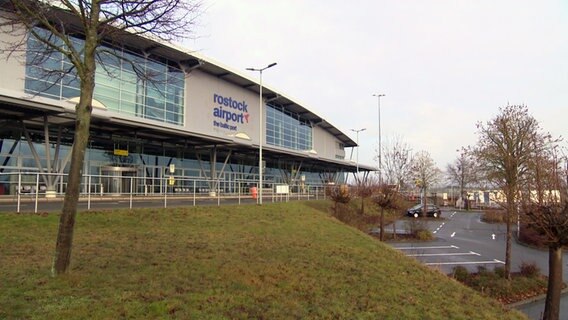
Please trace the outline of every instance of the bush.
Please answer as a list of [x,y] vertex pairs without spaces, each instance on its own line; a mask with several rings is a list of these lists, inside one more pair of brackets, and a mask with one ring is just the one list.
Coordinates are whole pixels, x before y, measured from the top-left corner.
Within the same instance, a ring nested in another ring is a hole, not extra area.
[[463,266],[457,266],[453,268],[452,277],[458,281],[464,283],[466,283],[469,278],[469,271]]
[[422,241],[426,241],[435,239],[432,232],[428,230],[427,225],[423,220],[415,219],[410,219],[405,221],[405,228],[408,234],[412,235],[416,239]]
[[405,223],[404,227],[408,234],[412,234],[414,235],[418,233],[416,232],[423,230],[427,230],[427,224],[423,220],[417,219],[410,219],[405,221]]
[[338,185],[340,186],[336,186],[327,189],[329,193],[328,195],[332,200],[335,203],[341,203],[345,204],[349,203],[352,197],[348,186],[346,185]]
[[477,273],[469,273],[465,267],[461,266],[456,266],[453,270],[452,277],[458,281],[483,294],[494,298],[504,303],[510,303],[546,292],[546,279],[536,276],[538,273],[538,268],[533,264],[523,263],[520,273],[514,274],[512,280],[508,280],[504,278],[505,273],[503,267],[495,267],[492,272],[483,266],[478,267]]
[[542,248],[547,246],[546,245],[546,238],[545,236],[540,234],[535,230],[531,228],[525,224],[521,224],[521,226],[519,236],[519,241],[526,244]]
[[505,273],[505,268],[501,266],[498,266],[494,268],[494,273],[501,278],[505,278],[506,274]]
[[418,230],[415,234],[416,239],[422,241],[434,240],[433,234],[428,230]]
[[480,265],[477,268],[478,272],[476,273],[481,276],[487,276],[491,273],[487,268],[486,266]]
[[505,221],[505,211],[503,210],[489,209],[491,210],[485,210],[482,216],[481,220],[488,223],[504,223]]
[[540,270],[539,268],[534,262],[530,263],[522,262],[520,266],[520,274],[525,277],[532,278],[538,277],[540,274]]

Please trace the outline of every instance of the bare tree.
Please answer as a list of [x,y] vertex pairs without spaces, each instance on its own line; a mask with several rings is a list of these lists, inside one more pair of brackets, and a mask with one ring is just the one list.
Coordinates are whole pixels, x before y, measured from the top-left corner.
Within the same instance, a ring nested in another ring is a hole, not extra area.
[[[475,162],[464,148],[460,153],[460,154],[453,163],[448,164],[446,169],[446,173],[449,179],[452,183],[456,183],[460,189],[460,196],[462,200],[467,201],[466,189],[468,185],[477,181],[477,171]],[[466,204],[466,208],[468,208],[467,203]]]
[[563,247],[568,246],[568,203],[566,178],[568,173],[563,169],[563,164],[554,146],[537,152],[529,163],[530,170],[526,177],[527,182],[523,187],[523,209],[524,213],[522,221],[531,229],[537,232],[548,248],[549,258],[548,286],[543,319],[559,319],[560,298],[562,289]]
[[[59,52],[69,63],[70,67],[62,70],[51,70],[50,75],[58,73],[61,77],[67,73],[79,80],[80,97],[75,109],[76,116],[74,140],[67,186],[60,220],[53,267],[52,271],[54,275],[66,273],[70,264],[73,234],[85,152],[88,143],[96,72],[97,67],[105,68],[104,57],[112,56],[118,59],[124,59],[119,53],[124,37],[143,36],[150,40],[167,41],[187,37],[196,18],[200,3],[189,0],[141,0],[137,1],[119,0],[62,0],[58,1],[20,0],[9,0],[0,2],[3,10],[1,11],[2,31],[13,37],[16,32],[20,32],[21,38],[7,45],[9,53],[26,51],[37,56],[30,60],[37,62],[46,58],[49,52]],[[34,38],[39,45],[37,49],[26,46],[28,36]],[[136,67],[136,62],[132,60],[132,66]],[[76,41],[79,37],[84,41]],[[49,82],[54,79],[48,77]]]
[[387,140],[382,149],[383,170],[385,174],[387,184],[396,185],[402,190],[407,185],[411,170],[412,158],[412,150],[407,143],[403,141],[402,137],[398,136],[394,136]]
[[365,178],[356,180],[356,193],[358,197],[359,197],[361,201],[360,214],[363,215],[365,214],[365,200],[372,196],[375,190],[379,188],[379,183],[378,179],[370,176],[365,176]]
[[[397,210],[402,208],[403,202],[400,196],[399,191],[397,186],[392,185],[388,185],[382,184],[373,196],[373,200],[380,210],[380,240],[384,242],[384,227],[385,223],[384,220],[384,216],[385,210]],[[396,237],[396,229],[393,229],[393,236]],[[393,221],[393,228],[395,228],[395,224]]]
[[352,197],[348,186],[346,185],[336,185],[338,186],[334,186],[330,187],[329,192],[329,196],[334,203],[333,212],[334,210],[334,215],[336,215],[337,217],[339,206],[340,204],[344,205],[349,203],[350,202]]
[[510,279],[511,263],[512,219],[517,215],[518,197],[522,182],[528,172],[531,158],[538,150],[544,148],[543,144],[547,137],[541,130],[538,122],[530,115],[526,106],[522,105],[509,105],[504,108],[500,108],[500,113],[494,118],[486,123],[477,123],[478,141],[476,145],[471,151],[479,165],[480,171],[488,181],[503,192],[506,201],[502,205],[506,211],[505,219],[506,223],[506,244],[505,267],[505,277]]
[[427,192],[430,187],[439,181],[441,174],[441,170],[437,168],[434,161],[430,155],[427,151],[419,151],[414,157],[412,163],[411,172],[416,184],[421,190],[423,201],[422,200],[423,210],[423,214],[426,214],[427,208]]

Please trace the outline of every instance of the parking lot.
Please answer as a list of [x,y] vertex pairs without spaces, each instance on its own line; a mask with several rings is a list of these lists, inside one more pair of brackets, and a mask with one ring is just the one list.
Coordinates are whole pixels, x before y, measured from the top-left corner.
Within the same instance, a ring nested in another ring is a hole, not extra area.
[[403,230],[413,227],[412,224],[420,223],[434,234],[435,240],[424,242],[413,242],[391,243],[392,246],[407,256],[412,257],[429,266],[447,274],[451,273],[454,267],[462,266],[473,272],[482,266],[488,269],[504,265],[505,243],[505,226],[499,225],[486,224],[480,220],[481,214],[474,212],[449,211],[444,210],[441,218],[419,218],[415,221],[411,218],[403,220],[397,222],[397,229]]
[[[442,218],[418,218],[418,220],[402,219],[397,222],[397,229],[403,230],[413,224],[422,223],[434,234],[436,240],[423,242],[395,242],[389,243],[395,248],[410,257],[414,258],[428,266],[450,275],[455,266],[462,266],[475,273],[481,265],[491,270],[497,266],[504,266],[505,256],[506,225],[502,224],[490,224],[482,222],[480,212],[471,212],[447,210],[442,210]],[[513,240],[512,245],[512,260],[511,267],[513,272],[518,271],[521,263],[534,263],[539,267],[542,274],[548,275],[548,251],[531,248],[522,245]],[[544,299],[525,304],[515,307],[529,316],[530,319],[540,319],[544,306]],[[564,294],[561,300],[560,318],[565,320],[568,316],[568,294]],[[568,251],[564,251],[564,258],[563,279],[568,279]]]
[[505,263],[497,259],[492,259],[484,257],[479,253],[470,250],[466,250],[454,245],[445,245],[441,246],[415,246],[397,247],[397,249],[401,251],[407,256],[416,258],[426,265],[437,268],[446,273],[450,273],[453,267],[460,265],[470,269],[477,269],[478,266],[485,266],[489,268],[498,265],[502,265]]

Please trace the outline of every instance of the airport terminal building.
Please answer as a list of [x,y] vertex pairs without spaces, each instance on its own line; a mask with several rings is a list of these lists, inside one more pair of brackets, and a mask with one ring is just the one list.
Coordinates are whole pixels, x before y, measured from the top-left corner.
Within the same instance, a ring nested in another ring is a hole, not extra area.
[[[349,173],[355,172],[357,165],[346,157],[346,148],[356,148],[356,143],[336,127],[304,106],[274,89],[263,86],[261,98],[257,72],[237,71],[192,51],[136,36],[130,36],[124,39],[121,47],[103,47],[97,68],[89,146],[85,156],[83,192],[102,194],[160,194],[169,192],[228,193],[241,192],[259,183],[259,145],[262,135],[263,189],[274,190],[276,186],[285,185],[293,192],[305,191],[311,186],[344,183]],[[43,45],[29,36],[26,43],[29,53],[0,60],[0,162],[0,195],[11,195],[21,192],[49,191],[58,194],[64,193],[75,126],[75,106],[79,96],[79,83],[73,72],[62,75],[54,71],[70,69],[70,63],[58,52],[39,58],[31,53]],[[142,78],[137,70],[144,70],[156,79]],[[359,165],[359,170],[369,172],[375,168]],[[83,40],[77,37],[73,40],[80,44]],[[105,56],[105,51],[114,53]],[[263,108],[260,113],[260,98]],[[48,32],[39,28],[37,32]],[[4,33],[0,37],[11,37]]]

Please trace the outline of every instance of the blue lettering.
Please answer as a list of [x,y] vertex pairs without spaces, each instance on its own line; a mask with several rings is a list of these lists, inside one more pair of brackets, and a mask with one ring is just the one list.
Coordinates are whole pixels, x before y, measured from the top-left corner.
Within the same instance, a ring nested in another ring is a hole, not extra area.
[[218,108],[214,108],[213,115],[215,117],[221,117],[220,114],[222,110],[223,109]]
[[[233,122],[242,123],[249,122],[249,118],[248,107],[247,103],[244,101],[241,102],[233,99],[232,97],[225,97],[221,95],[214,93],[213,96],[213,102],[218,105],[213,107],[213,116],[216,118],[222,119],[226,122]],[[236,130],[236,126],[230,126],[227,124],[214,121],[213,126],[220,127],[232,130]],[[228,110],[223,109],[223,106],[235,110],[235,112]]]

